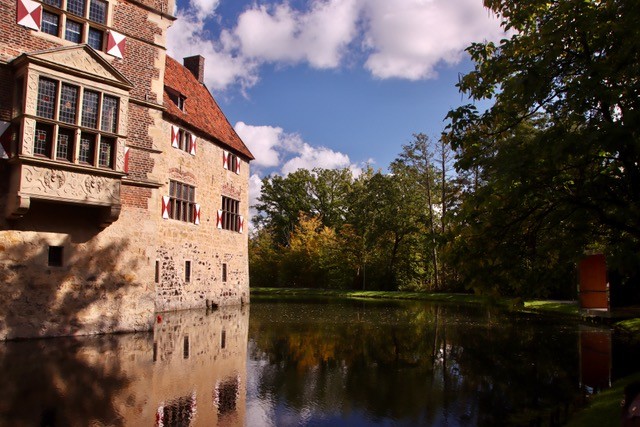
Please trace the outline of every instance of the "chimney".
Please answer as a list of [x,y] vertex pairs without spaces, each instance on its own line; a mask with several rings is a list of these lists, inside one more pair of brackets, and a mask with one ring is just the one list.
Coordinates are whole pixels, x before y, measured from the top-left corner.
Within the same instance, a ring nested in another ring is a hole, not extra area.
[[195,55],[197,56],[186,57],[183,59],[183,63],[186,68],[192,73],[201,84],[204,84],[204,58],[200,55]]

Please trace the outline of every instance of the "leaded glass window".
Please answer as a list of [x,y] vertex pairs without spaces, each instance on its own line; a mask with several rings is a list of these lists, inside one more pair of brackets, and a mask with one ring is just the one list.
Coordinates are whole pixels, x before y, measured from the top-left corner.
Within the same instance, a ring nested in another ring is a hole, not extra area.
[[37,123],[35,131],[34,150],[34,155],[44,156],[49,157],[51,150],[51,145],[53,133],[53,126],[48,124],[41,123]]
[[99,97],[99,93],[87,90],[85,90],[82,108],[82,120],[81,125],[85,127],[97,128],[98,109]]
[[44,78],[40,78],[39,82],[36,114],[40,117],[51,119],[55,118],[54,117],[55,102],[57,89],[57,83],[56,81]]
[[107,3],[102,0],[90,0],[89,7],[89,19],[97,23],[106,24],[107,7]]
[[115,140],[112,138],[102,136],[100,142],[99,157],[98,161],[99,166],[103,167],[112,168],[113,150],[115,144]]
[[117,119],[118,99],[112,96],[104,95],[103,99],[102,108],[101,130],[109,132],[116,133],[117,129]]
[[82,24],[75,21],[69,20],[67,19],[66,23],[65,34],[65,39],[69,41],[77,43],[81,43],[82,39]]
[[59,32],[59,19],[60,19],[59,15],[50,12],[43,9],[42,13],[41,30],[42,32],[56,36],[58,36]]
[[87,44],[97,51],[102,50],[103,46],[103,31],[90,27],[89,30]]
[[80,144],[78,158],[79,162],[89,164],[93,164],[94,159],[94,155],[95,135],[82,132],[80,140]]
[[85,15],[85,0],[67,0],[67,11],[74,14],[78,16],[84,17]]
[[78,94],[79,90],[78,87],[66,84],[62,84],[60,100],[59,120],[67,123],[76,124],[76,117]]
[[59,128],[58,133],[56,153],[56,159],[63,160],[71,162],[73,159],[73,149],[75,136],[75,132],[73,129],[63,128]]

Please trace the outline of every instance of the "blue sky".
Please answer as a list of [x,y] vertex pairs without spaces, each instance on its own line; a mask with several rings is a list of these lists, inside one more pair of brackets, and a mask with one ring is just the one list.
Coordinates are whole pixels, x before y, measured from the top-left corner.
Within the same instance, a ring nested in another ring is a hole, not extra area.
[[168,32],[168,54],[177,59],[198,54],[205,56],[205,82],[233,126],[257,159],[251,165],[252,200],[259,194],[261,178],[271,173],[285,175],[301,167],[350,168],[356,173],[367,163],[384,170],[416,133],[422,132],[437,138],[445,125],[444,118],[448,110],[466,102],[455,87],[459,74],[468,72],[472,66],[463,49],[474,41],[497,40],[502,37],[499,21],[482,6],[481,0],[178,0],[175,14],[178,19]]

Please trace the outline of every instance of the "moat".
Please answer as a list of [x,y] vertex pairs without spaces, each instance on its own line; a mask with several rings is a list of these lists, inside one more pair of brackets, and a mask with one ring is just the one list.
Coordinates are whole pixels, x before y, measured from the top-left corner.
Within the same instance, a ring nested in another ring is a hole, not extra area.
[[499,311],[476,306],[463,306],[418,302],[383,302],[279,303],[252,301],[250,306],[159,314],[152,333],[47,339],[0,343],[0,375],[4,382],[0,395],[0,426],[77,426],[96,425],[119,426],[185,426],[189,425],[260,426],[393,426],[560,425],[584,400],[584,396],[608,387],[611,381],[637,371],[633,364],[640,356],[638,349],[627,348],[609,328],[587,326],[562,319]]

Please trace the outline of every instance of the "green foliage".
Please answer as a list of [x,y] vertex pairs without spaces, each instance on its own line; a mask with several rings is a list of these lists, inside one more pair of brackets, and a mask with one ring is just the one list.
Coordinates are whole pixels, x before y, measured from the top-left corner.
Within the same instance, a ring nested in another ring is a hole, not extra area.
[[[456,167],[476,179],[467,186],[458,214],[459,222],[446,252],[468,286],[486,292],[517,293],[528,296],[566,296],[573,286],[572,273],[575,263],[589,247],[596,245],[607,255],[609,264],[614,267],[623,264],[622,258],[637,258],[640,251],[640,121],[638,117],[640,86],[640,11],[629,2],[572,0],[552,2],[486,0],[485,4],[503,19],[504,28],[512,31],[512,35],[498,43],[475,43],[467,49],[477,66],[459,81],[459,89],[475,100],[496,100],[492,107],[481,113],[471,104],[450,111],[449,140],[458,153]],[[626,263],[626,275],[637,275],[638,264]]]

